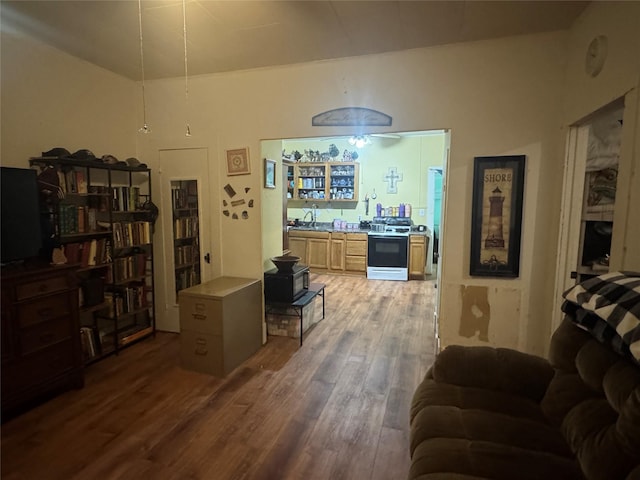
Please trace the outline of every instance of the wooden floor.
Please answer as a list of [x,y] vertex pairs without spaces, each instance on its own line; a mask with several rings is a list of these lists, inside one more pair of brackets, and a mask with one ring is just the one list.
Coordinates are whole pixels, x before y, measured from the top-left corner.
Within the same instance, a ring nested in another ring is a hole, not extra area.
[[408,412],[412,394],[434,357],[433,308],[434,282],[371,281],[347,276],[312,275],[312,280],[326,283],[326,318],[309,331],[301,348],[295,339],[270,336],[267,345],[224,380],[180,369],[178,334],[161,333],[86,369],[86,384],[84,389],[68,392],[2,425],[2,480],[61,479],[275,479],[350,479],[406,479],[408,468]]

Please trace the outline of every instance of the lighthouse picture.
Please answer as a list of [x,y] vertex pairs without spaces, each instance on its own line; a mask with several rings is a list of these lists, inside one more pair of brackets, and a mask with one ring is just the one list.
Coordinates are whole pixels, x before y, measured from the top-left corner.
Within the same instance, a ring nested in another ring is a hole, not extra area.
[[499,187],[496,187],[489,198],[490,206],[490,210],[488,222],[488,233],[485,242],[485,249],[498,248],[505,248],[505,242],[503,236],[503,205],[505,198]]
[[473,213],[470,275],[501,276],[518,276],[519,270],[522,205],[524,182],[524,156],[510,156],[506,157],[475,157],[474,173]]

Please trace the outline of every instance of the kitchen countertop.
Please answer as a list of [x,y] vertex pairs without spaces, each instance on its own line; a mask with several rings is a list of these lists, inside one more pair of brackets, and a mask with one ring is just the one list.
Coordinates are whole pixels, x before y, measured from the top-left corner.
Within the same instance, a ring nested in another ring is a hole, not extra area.
[[[368,233],[371,231],[368,229],[362,229],[358,228],[354,229],[333,229],[333,222],[326,223],[322,222],[318,222],[315,227],[307,226],[309,225],[291,226],[287,227],[289,231],[312,231],[323,232],[354,233]],[[409,233],[412,235],[421,235],[428,236],[429,230],[421,232],[416,230]]]

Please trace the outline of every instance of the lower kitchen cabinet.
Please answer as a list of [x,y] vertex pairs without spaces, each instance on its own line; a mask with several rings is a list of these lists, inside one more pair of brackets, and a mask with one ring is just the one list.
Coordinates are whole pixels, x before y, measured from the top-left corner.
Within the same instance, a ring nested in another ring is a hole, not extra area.
[[324,234],[324,238],[309,238],[307,241],[307,265],[311,268],[323,269],[324,270],[329,268],[329,242],[330,232],[321,232]]
[[179,291],[179,307],[181,342],[181,364],[186,369],[221,376],[225,376],[256,352],[262,346],[262,285],[261,280],[235,277],[219,277],[219,278]]
[[428,236],[422,235],[410,235],[409,246],[409,278],[423,280],[425,277],[425,272]]
[[367,233],[346,233],[345,260],[345,270],[349,272],[356,272],[366,274],[367,264],[366,260],[367,250]]
[[290,255],[299,257],[301,260],[299,262],[306,265],[307,263],[306,259],[307,255],[307,238],[298,237],[289,233],[288,238]]
[[345,232],[323,232],[303,230],[290,230],[288,239],[291,254],[301,258],[300,263],[309,266],[313,271],[324,272],[347,273],[361,275],[366,275],[367,233]]
[[330,239],[330,270],[335,271],[341,272],[345,270],[345,233],[333,232]]

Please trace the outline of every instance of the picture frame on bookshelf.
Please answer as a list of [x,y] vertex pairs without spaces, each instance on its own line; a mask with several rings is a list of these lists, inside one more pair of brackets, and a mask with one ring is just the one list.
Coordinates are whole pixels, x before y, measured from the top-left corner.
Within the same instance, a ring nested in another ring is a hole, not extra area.
[[227,168],[227,173],[229,176],[234,175],[241,175],[250,174],[249,152],[248,148],[239,148],[239,149],[226,150]]
[[276,188],[276,161],[268,159],[264,158],[264,187],[267,188],[272,189]]

